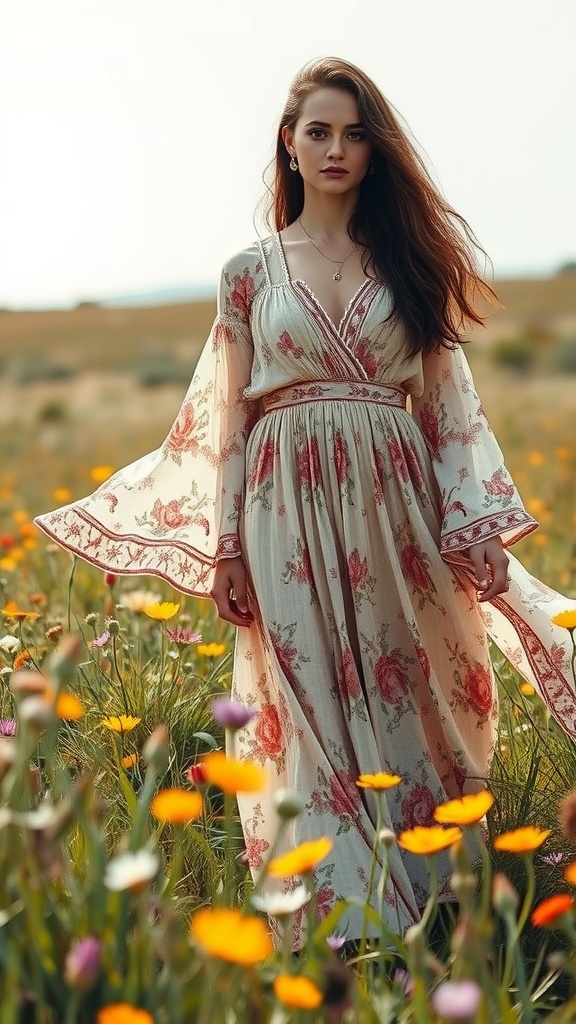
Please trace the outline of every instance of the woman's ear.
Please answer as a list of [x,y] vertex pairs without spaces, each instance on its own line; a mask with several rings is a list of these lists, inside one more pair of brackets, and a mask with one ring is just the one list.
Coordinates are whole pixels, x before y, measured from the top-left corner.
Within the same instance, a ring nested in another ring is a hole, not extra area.
[[288,153],[292,156],[294,155],[293,134],[287,126],[284,126],[281,130],[281,136]]

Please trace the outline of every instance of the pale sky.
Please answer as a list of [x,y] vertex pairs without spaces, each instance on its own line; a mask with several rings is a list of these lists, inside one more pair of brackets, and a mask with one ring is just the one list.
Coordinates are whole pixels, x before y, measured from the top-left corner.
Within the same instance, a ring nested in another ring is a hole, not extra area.
[[14,308],[64,305],[109,294],[216,282],[223,260],[256,237],[253,216],[289,82],[301,65],[317,56],[336,55],[356,63],[369,73],[408,123],[448,201],[466,217],[492,259],[497,277],[553,273],[562,262],[576,258],[576,128],[576,0],[195,0],[0,0],[0,304]]

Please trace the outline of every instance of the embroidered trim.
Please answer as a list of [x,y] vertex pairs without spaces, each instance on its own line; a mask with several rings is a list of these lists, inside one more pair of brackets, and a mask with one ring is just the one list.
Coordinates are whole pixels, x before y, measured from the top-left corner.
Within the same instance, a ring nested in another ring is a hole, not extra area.
[[[551,657],[549,652],[527,621],[514,611],[502,597],[496,597],[491,603],[513,626],[521,642],[524,653],[541,690],[542,698],[561,726],[572,738],[576,738],[576,702],[574,692],[565,675]],[[521,669],[517,670],[522,674]]]
[[216,554],[216,559],[235,557],[242,554],[239,538],[236,534],[226,534],[219,538]]
[[86,513],[68,507],[64,512],[60,510],[35,519],[35,523],[47,536],[73,553],[101,570],[124,576],[139,575],[150,575],[160,577],[181,592],[199,597],[208,597],[216,558],[201,553],[191,546],[173,539],[159,540],[131,535],[117,535],[109,533]]
[[514,509],[506,512],[500,512],[475,521],[468,526],[443,534],[441,542],[441,554],[464,549],[488,539],[514,530],[514,536],[505,542],[505,546],[515,543],[536,529],[538,524],[534,519],[521,509]]
[[265,412],[307,402],[331,400],[353,400],[391,406],[405,410],[406,396],[402,389],[392,385],[380,385],[361,382],[329,380],[331,381],[309,381],[279,389],[264,396],[262,400]]

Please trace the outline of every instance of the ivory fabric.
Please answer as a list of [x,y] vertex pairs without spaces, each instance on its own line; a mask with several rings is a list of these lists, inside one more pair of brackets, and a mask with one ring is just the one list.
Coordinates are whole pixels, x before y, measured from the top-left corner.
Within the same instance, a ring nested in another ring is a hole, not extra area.
[[[216,320],[174,424],[162,446],[116,474],[89,497],[38,517],[36,523],[53,539],[98,567],[117,574],[155,574],[185,593],[209,596],[216,560],[242,553],[249,568],[254,625],[237,631],[232,695],[259,711],[237,738],[236,754],[261,762],[270,782],[264,794],[238,796],[250,867],[258,873],[275,834],[274,793],[281,787],[298,788],[306,807],[285,835],[285,847],[326,834],[334,839],[334,849],[317,870],[320,910],[325,913],[339,897],[365,899],[377,818],[375,794],[355,786],[358,774],[384,771],[401,775],[402,783],[385,795],[382,824],[396,831],[431,822],[435,805],[483,786],[494,748],[498,716],[497,695],[488,649],[488,636],[535,688],[565,730],[576,737],[576,703],[569,634],[550,622],[556,612],[576,605],[534,578],[510,555],[511,590],[488,605],[478,604],[467,547],[499,534],[507,547],[538,526],[522,505],[476,393],[462,348],[409,357],[402,323],[391,317],[391,298],[386,286],[368,278],[351,299],[339,325],[334,325],[304,282],[289,278],[279,235],[238,252],[223,268]],[[417,920],[429,888],[424,860],[393,846],[386,905],[391,927],[403,927]],[[360,908],[351,905],[341,926],[358,938],[364,925]],[[440,857],[442,898],[449,897],[449,863]],[[296,920],[295,946],[302,942],[300,917]]]

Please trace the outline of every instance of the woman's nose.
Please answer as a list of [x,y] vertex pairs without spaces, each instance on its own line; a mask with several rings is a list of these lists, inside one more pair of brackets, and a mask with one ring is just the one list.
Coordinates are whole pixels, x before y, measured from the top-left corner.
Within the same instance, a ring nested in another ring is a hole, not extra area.
[[328,158],[335,159],[341,159],[344,155],[343,140],[335,136],[330,141],[330,143],[327,154]]

